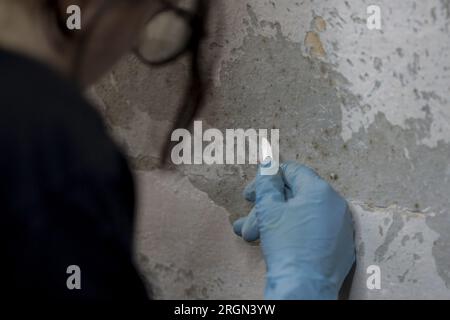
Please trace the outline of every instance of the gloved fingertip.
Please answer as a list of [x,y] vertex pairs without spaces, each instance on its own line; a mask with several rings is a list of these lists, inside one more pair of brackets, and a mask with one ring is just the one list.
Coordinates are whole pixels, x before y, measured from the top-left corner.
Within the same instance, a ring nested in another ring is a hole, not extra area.
[[260,234],[258,229],[257,226],[253,226],[255,227],[247,228],[243,228],[242,233],[242,237],[245,241],[249,242],[253,242],[259,239]]
[[240,218],[233,223],[233,230],[235,234],[241,237],[242,237],[242,232],[243,226],[247,218],[245,217],[241,217],[243,218]]
[[258,240],[259,238],[259,233],[255,233],[257,232],[253,233],[244,233],[242,237],[246,242],[253,242]]

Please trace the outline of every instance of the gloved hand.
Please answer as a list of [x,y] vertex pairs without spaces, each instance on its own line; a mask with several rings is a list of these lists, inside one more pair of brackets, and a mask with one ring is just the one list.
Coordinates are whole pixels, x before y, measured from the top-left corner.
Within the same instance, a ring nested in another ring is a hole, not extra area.
[[327,182],[323,180],[311,169],[293,162],[281,165],[277,175],[269,176],[261,175],[259,169],[256,179],[245,189],[244,194],[247,200],[254,202],[255,206],[248,216],[237,220],[233,225],[235,233],[248,241],[261,240],[261,245],[267,268],[265,299],[337,299],[339,291],[355,260],[354,232],[352,218],[346,202]]

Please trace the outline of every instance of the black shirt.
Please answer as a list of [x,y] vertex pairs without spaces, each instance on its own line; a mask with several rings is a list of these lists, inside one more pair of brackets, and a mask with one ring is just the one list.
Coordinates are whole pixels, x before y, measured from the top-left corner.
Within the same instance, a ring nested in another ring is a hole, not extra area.
[[[132,261],[134,206],[133,180],[124,157],[107,134],[100,117],[92,106],[87,103],[75,85],[64,79],[45,66],[28,58],[0,50],[0,211],[1,217],[0,246],[1,290],[8,295],[25,298],[126,299],[146,298],[145,289]],[[81,269],[80,279],[81,289],[69,290],[66,282],[73,272],[67,273],[68,267],[74,265]]]

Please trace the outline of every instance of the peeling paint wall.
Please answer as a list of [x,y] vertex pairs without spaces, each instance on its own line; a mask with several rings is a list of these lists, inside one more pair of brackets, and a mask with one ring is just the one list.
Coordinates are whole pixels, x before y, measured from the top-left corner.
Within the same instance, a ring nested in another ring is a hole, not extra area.
[[[450,89],[450,2],[446,0],[414,1],[377,1],[382,13],[382,30],[369,30],[366,25],[367,8],[372,2],[362,0],[296,1],[227,0],[214,5],[225,25],[217,25],[218,15],[211,24],[211,37],[205,48],[206,54],[217,59],[210,78],[213,88],[201,117],[205,125],[223,130],[227,128],[280,128],[280,151],[284,159],[295,159],[314,168],[352,203],[357,227],[358,264],[351,294],[351,298],[450,298],[450,103],[448,93]],[[249,206],[241,196],[242,187],[255,175],[255,166],[186,166],[177,168],[176,172],[155,171],[161,145],[169,129],[185,83],[188,64],[183,58],[172,66],[150,70],[139,63],[135,57],[129,56],[91,92],[113,133],[124,147],[136,170],[141,188],[138,255],[143,271],[154,285],[157,296],[163,298],[261,298],[264,281],[264,265],[258,246],[249,246],[233,235],[230,222],[248,212]],[[380,265],[382,273],[382,290],[368,290],[366,268],[373,264]]]

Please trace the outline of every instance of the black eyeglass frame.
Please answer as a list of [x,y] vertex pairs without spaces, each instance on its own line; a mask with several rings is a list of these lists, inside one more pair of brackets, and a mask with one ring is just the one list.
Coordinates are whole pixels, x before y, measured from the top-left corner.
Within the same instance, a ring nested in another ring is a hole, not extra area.
[[166,12],[171,12],[182,18],[190,29],[190,36],[180,48],[171,55],[164,59],[157,61],[152,61],[144,57],[140,52],[137,45],[133,50],[134,54],[138,57],[141,62],[153,66],[160,66],[174,61],[183,55],[194,50],[200,43],[205,36],[204,24],[205,18],[205,5],[204,0],[197,0],[196,3],[192,11],[180,8],[173,4],[167,1],[161,1],[165,4],[161,9],[154,13],[151,18],[146,22],[149,23],[158,16]]

